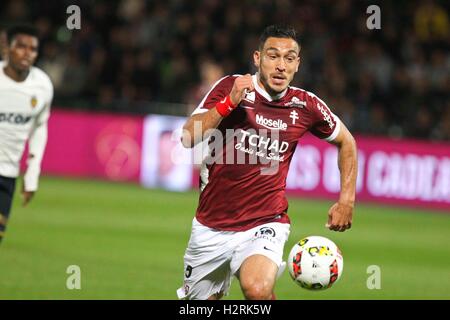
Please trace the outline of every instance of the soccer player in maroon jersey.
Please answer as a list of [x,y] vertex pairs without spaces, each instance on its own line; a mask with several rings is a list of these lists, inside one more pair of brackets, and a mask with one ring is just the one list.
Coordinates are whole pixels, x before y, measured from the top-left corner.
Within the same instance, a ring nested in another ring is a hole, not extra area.
[[[226,76],[215,83],[184,126],[182,141],[184,146],[190,148],[209,137],[210,153],[202,165],[200,176],[200,198],[188,246],[184,258],[185,269],[184,286],[176,291],[181,299],[220,299],[229,289],[232,277],[237,276],[245,299],[275,299],[273,289],[277,278],[286,266],[282,261],[283,249],[289,234],[288,202],[285,196],[286,179],[290,161],[300,139],[306,131],[337,146],[341,183],[340,199],[329,209],[326,227],[335,231],[344,231],[351,227],[355,195],[357,168],[357,154],[355,140],[342,122],[330,110],[324,102],[312,93],[289,85],[300,66],[300,49],[295,30],[289,27],[269,26],[262,33],[258,50],[253,55],[254,63],[258,70],[256,74]],[[277,169],[269,173],[263,171],[270,166]],[[247,161],[234,162],[229,160],[243,159]]]

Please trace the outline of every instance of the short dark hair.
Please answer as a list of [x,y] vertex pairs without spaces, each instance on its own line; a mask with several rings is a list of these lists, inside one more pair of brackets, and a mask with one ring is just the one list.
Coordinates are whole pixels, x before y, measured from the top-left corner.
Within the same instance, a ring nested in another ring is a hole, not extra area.
[[271,25],[267,27],[266,27],[262,33],[259,40],[259,49],[262,50],[266,41],[269,37],[282,38],[288,38],[292,39],[297,42],[300,50],[300,43],[297,34],[296,30],[292,27],[288,25]]
[[15,37],[19,34],[23,34],[31,36],[38,38],[38,32],[36,28],[32,26],[28,25],[18,25],[8,28],[6,33],[7,37],[8,45],[12,45],[11,44]]

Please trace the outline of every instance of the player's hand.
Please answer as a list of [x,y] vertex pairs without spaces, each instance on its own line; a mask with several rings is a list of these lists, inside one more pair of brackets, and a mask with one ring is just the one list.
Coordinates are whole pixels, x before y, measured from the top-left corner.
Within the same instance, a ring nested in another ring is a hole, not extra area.
[[235,106],[240,103],[243,98],[245,91],[250,91],[254,90],[254,87],[252,77],[250,74],[245,74],[247,75],[241,76],[236,78],[234,84],[230,93],[230,97],[231,101],[233,104]]
[[338,202],[337,201],[330,209],[328,213],[328,223],[324,226],[331,230],[336,231],[342,232],[346,230],[351,228],[352,223],[353,207],[354,206],[346,204]]
[[23,207],[27,206],[29,202],[30,202],[33,197],[35,192],[33,191],[25,191],[25,189],[23,185],[22,186],[22,191],[21,189],[22,197],[22,205]]

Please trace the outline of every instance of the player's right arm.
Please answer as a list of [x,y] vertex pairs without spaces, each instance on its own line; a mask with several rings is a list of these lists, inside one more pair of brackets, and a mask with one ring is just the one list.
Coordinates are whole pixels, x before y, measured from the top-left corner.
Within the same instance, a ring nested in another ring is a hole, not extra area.
[[23,204],[25,207],[30,201],[38,188],[38,184],[41,168],[41,164],[46,146],[48,133],[48,121],[50,114],[50,110],[54,93],[53,85],[46,74],[42,82],[47,83],[47,99],[44,107],[35,118],[32,129],[30,133],[28,141],[29,151],[27,162],[27,168],[23,180],[22,190]]
[[254,89],[252,78],[249,73],[243,76],[233,77],[225,77],[218,81],[189,118],[183,127],[183,132],[181,140],[184,147],[191,148],[206,138],[205,133],[209,130],[217,128],[224,117],[228,116],[241,101],[246,90],[250,91]]
[[330,209],[328,213],[328,219],[326,227],[334,231],[344,231],[351,228],[356,192],[356,188],[357,170],[358,166],[357,161],[357,149],[355,139],[346,127],[337,116],[333,114],[326,104],[316,96],[310,93],[308,99],[312,118],[311,133],[320,138],[325,140],[334,145],[338,148],[338,165],[340,173],[341,191],[340,189],[339,201],[334,204]]
[[23,199],[23,206],[26,206],[30,202],[38,188],[38,182],[41,169],[41,165],[47,141],[48,131],[48,121],[50,113],[50,106],[51,102],[49,102],[39,114],[36,118],[28,140],[29,152],[27,162],[27,168],[23,180],[21,192]]

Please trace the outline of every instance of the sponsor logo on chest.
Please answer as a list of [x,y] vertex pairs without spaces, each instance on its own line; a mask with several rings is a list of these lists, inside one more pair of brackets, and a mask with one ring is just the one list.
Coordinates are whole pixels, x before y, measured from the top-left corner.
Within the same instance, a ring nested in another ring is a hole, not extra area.
[[32,118],[32,116],[30,115],[21,114],[17,113],[0,113],[0,123],[7,123],[17,125],[23,125],[28,123]]
[[256,114],[256,123],[268,129],[283,130],[287,130],[288,126],[287,122],[286,124],[282,119],[270,119],[258,114]]

